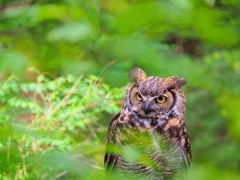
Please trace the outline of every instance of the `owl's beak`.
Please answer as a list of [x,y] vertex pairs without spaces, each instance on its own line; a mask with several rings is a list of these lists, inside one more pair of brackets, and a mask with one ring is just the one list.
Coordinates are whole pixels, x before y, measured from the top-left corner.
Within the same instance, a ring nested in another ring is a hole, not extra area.
[[149,104],[145,104],[144,109],[145,114],[148,114],[153,110],[151,109]]

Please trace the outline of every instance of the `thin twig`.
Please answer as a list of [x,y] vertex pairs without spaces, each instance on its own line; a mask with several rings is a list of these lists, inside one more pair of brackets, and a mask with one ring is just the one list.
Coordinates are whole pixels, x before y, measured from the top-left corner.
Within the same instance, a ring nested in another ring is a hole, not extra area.
[[65,103],[71,96],[74,92],[78,84],[79,84],[83,77],[83,75],[81,75],[76,81],[73,86],[72,86],[70,90],[64,97],[57,105],[58,106],[54,106],[56,107],[52,110],[52,114],[54,114],[59,108],[65,104]]
[[57,179],[62,176],[68,173],[67,171],[65,171],[61,172],[61,173],[56,175],[52,180]]
[[107,69],[111,66],[116,63],[117,60],[113,60],[111,61],[103,67],[102,71],[100,72],[99,77],[101,77],[104,72],[105,70],[106,72],[106,68]]
[[95,132],[93,127],[89,124],[87,124],[87,126],[89,130],[95,139],[97,139],[97,136]]

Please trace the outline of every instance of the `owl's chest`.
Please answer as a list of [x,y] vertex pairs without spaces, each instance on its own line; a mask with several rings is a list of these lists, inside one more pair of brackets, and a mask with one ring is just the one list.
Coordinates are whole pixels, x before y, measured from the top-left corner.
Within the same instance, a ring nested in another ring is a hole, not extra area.
[[155,154],[164,156],[168,154],[172,154],[173,152],[178,150],[178,148],[171,143],[168,138],[167,134],[166,134],[162,131],[163,132],[153,131],[155,130],[142,129],[140,130],[137,128],[129,126],[121,126],[123,127],[118,127],[116,130],[116,140],[115,138],[116,143],[119,147],[123,147],[126,149],[130,149],[130,148],[134,149],[140,153],[151,155]]
[[135,172],[134,174],[139,174],[143,173],[147,176],[151,176],[152,179],[161,177],[164,179],[168,177],[172,177],[181,167],[182,161],[182,157],[178,149],[171,144],[165,137],[164,135],[157,132],[150,131],[140,131],[137,129],[130,127],[126,127],[122,128],[117,128],[116,135],[117,150],[117,154],[120,154],[120,158],[118,160],[117,165],[118,163],[121,171],[127,171],[131,170]]

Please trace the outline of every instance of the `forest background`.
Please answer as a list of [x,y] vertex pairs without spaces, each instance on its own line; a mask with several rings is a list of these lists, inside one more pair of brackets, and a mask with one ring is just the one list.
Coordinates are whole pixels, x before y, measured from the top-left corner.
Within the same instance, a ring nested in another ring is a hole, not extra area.
[[120,110],[124,92],[129,84],[128,73],[131,68],[138,66],[145,70],[147,74],[163,77],[176,75],[186,78],[188,83],[184,88],[187,99],[186,110],[186,123],[191,138],[193,161],[193,166],[188,175],[188,179],[200,180],[225,179],[240,179],[240,115],[239,111],[240,99],[240,15],[240,2],[236,0],[146,0],[30,0],[1,0],[0,7],[0,148],[0,179],[104,179],[103,155],[104,157],[107,128],[112,117]]

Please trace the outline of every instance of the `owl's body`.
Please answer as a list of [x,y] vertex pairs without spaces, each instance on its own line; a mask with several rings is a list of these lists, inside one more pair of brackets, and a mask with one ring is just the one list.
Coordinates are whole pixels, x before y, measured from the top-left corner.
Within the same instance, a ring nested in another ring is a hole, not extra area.
[[184,79],[177,77],[161,78],[153,76],[149,77],[139,68],[135,68],[130,73],[131,85],[126,92],[121,112],[115,116],[109,126],[105,162],[106,169],[108,176],[112,174],[116,177],[125,179],[129,177],[133,179],[183,179],[184,175],[183,171],[191,165],[191,154],[189,137],[184,123],[185,111],[185,97],[180,87],[186,83]]

